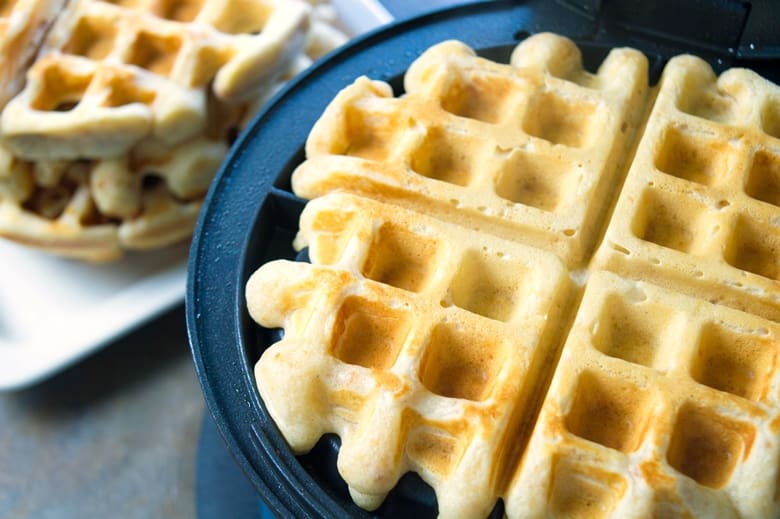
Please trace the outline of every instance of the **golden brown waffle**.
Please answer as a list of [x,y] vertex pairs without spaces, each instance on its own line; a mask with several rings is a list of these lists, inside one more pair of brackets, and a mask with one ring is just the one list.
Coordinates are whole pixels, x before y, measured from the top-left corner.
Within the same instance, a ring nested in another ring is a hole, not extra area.
[[526,407],[556,351],[550,341],[570,282],[562,265],[552,254],[469,230],[388,205],[347,195],[334,194],[309,203],[302,216],[298,245],[308,245],[312,264],[281,261],[269,264],[251,278],[247,291],[250,314],[265,327],[285,327],[285,339],[268,350],[257,367],[257,379],[269,410],[295,451],[306,452],[326,432],[337,432],[342,439],[339,466],[357,503],[370,509],[378,506],[403,472],[413,469],[438,491],[441,514],[488,514],[496,498],[495,473],[504,458],[508,438],[519,434],[528,417]]
[[0,149],[0,236],[62,255],[102,262],[120,257],[124,250],[157,248],[190,237],[205,192],[236,133],[249,122],[259,107],[287,80],[311,64],[317,58],[345,42],[346,36],[335,28],[336,19],[328,3],[271,0],[187,2],[112,2],[97,0],[76,0],[49,33],[44,50],[29,72],[27,88],[3,110],[5,140]]
[[390,85],[362,78],[340,92],[313,129],[306,145],[307,161],[294,172],[293,187],[298,195],[310,199],[332,190],[344,189],[439,215],[475,229],[487,229],[502,237],[521,240],[554,252],[568,265],[576,265],[590,249],[606,208],[602,201],[617,177],[643,109],[647,86],[647,61],[639,52],[627,49],[612,50],[595,76],[582,69],[579,50],[568,40],[547,33],[527,40],[514,51],[511,65],[500,65],[475,56],[472,50],[457,42],[445,42],[425,52],[410,68],[405,78],[406,95],[394,99]]
[[[125,250],[157,248],[186,239],[192,233],[204,195],[210,181],[227,152],[227,143],[199,137],[162,153],[142,159],[134,157],[97,161],[76,161],[46,168],[14,159],[6,177],[0,179],[0,236],[60,255],[94,261],[116,260]],[[56,182],[46,187],[35,184],[35,171],[55,172]]]
[[200,133],[206,124],[206,86],[224,102],[242,102],[256,94],[284,72],[302,48],[309,25],[309,5],[295,0],[233,0],[201,2],[155,1],[112,2],[100,0],[76,0],[53,28],[47,39],[42,55],[28,71],[26,88],[9,103],[2,115],[2,135],[7,145],[20,158],[38,160],[117,157],[144,139],[153,138],[170,147]]
[[312,199],[303,211],[297,247],[309,246],[312,265],[276,261],[260,267],[247,284],[248,311],[263,327],[284,327],[284,339],[264,352],[255,369],[259,392],[281,432],[296,452],[305,452],[327,431],[343,437],[337,465],[358,505],[374,508],[405,471],[416,471],[435,490],[440,517],[481,517],[501,498],[507,517],[645,518],[649,517],[780,518],[780,165],[780,88],[745,70],[733,69],[716,78],[709,66],[688,55],[670,60],[657,87],[649,92],[644,59],[634,51],[614,50],[595,76],[581,70],[577,48],[563,38],[544,33],[527,39],[513,54],[513,66],[477,58],[460,43],[444,43],[423,54],[408,70],[405,95],[395,99],[388,85],[362,78],[341,92],[323,114],[307,142],[307,159],[292,176],[295,193]]
[[633,282],[604,271],[592,274],[523,461],[506,496],[506,510],[509,517],[611,517],[633,519],[653,517],[716,518],[773,518],[780,513],[777,493],[780,450],[780,369],[780,326],[774,322],[689,297],[643,282]]
[[699,297],[756,313],[776,321],[780,320],[780,138],[780,88],[746,69],[732,69],[716,78],[708,64],[693,56],[683,56],[671,60],[664,71],[658,96],[598,257],[600,265],[628,277],[646,279],[670,287],[682,287]]
[[7,103],[10,98],[17,94],[23,85],[26,69],[32,61],[50,26],[64,6],[64,0],[9,0],[2,3],[0,10],[0,56],[4,56],[0,63],[0,109]]

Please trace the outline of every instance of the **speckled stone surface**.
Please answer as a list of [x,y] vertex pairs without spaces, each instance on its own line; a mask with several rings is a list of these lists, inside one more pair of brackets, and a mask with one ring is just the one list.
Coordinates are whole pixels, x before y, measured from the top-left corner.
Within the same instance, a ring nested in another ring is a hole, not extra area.
[[17,392],[0,394],[0,518],[195,518],[195,464],[199,434],[205,406],[188,348],[183,307],[180,306],[65,372],[35,387]]

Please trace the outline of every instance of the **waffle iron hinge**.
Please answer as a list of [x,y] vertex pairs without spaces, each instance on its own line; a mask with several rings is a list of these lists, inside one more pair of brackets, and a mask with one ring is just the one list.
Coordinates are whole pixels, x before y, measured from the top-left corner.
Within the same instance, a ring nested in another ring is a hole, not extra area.
[[623,42],[652,55],[669,55],[687,52],[698,55],[711,63],[718,73],[729,67],[744,67],[752,69],[773,82],[780,83],[780,3],[775,0],[601,0],[556,0],[594,20],[595,29],[594,40],[607,44]]
[[556,0],[561,4],[575,10],[597,22],[601,39],[610,39],[610,35],[646,43],[660,50],[667,46],[697,54],[719,55],[723,63],[739,60],[771,60],[775,62],[780,55],[780,4],[772,0],[653,0]]

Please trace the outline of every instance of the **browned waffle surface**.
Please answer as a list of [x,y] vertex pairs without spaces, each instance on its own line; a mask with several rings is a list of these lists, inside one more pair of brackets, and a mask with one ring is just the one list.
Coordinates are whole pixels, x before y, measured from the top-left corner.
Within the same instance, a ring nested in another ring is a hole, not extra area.
[[247,284],[248,311],[261,326],[285,328],[284,339],[266,350],[255,367],[259,391],[278,427],[295,452],[307,451],[324,433],[335,432],[343,439],[337,465],[357,504],[373,510],[405,471],[415,471],[435,490],[440,517],[482,517],[501,499],[508,517],[645,518],[651,517],[772,518],[780,516],[780,267],[780,88],[747,70],[732,69],[716,77],[706,63],[689,55],[670,60],[657,87],[648,87],[645,57],[629,49],[613,49],[595,74],[583,70],[576,45],[560,36],[539,33],[517,46],[509,65],[487,61],[456,41],[429,48],[407,71],[404,94],[395,96],[388,84],[361,77],[337,95],[312,131],[306,146],[307,159],[293,174],[293,190],[310,201],[303,212],[296,247],[309,247],[311,264],[284,261],[262,265]]
[[658,96],[598,256],[598,264],[630,277],[648,279],[672,287],[681,286],[703,298],[759,314],[776,321],[780,319],[780,129],[777,122],[780,111],[780,87],[745,69],[728,70],[717,79],[706,62],[690,56],[682,56],[669,61],[662,78]]
[[647,283],[627,280],[610,273],[598,272],[591,276],[522,464],[509,490],[506,504],[509,516],[518,517],[552,515],[559,517],[776,517],[779,509],[777,498],[778,458],[780,454],[780,373],[777,366],[780,349],[780,328],[774,322],[672,292]]

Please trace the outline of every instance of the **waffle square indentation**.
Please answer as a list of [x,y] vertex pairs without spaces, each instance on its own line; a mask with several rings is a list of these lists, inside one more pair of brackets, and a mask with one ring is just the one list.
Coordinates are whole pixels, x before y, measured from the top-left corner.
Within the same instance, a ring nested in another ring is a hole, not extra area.
[[495,186],[496,194],[503,199],[551,212],[566,204],[568,200],[568,188],[572,171],[569,164],[559,161],[535,156],[518,151],[511,154],[501,167],[496,179]]
[[376,302],[369,301],[356,296],[350,296],[344,300],[337,313],[332,334],[331,354],[344,362],[373,369],[386,370],[392,366],[401,348],[410,328],[410,320],[408,314],[401,310],[389,308]]
[[700,242],[707,236],[700,228],[708,221],[706,216],[707,210],[705,206],[691,199],[655,190],[647,190],[640,201],[632,227],[633,233],[640,239],[685,253],[691,253],[696,251]]
[[196,18],[202,8],[203,0],[159,0],[155,7],[155,14],[162,18],[180,22],[191,22]]
[[742,216],[737,219],[730,241],[726,249],[725,258],[728,263],[737,268],[746,271],[771,279],[780,280],[780,236],[749,218]]
[[746,184],[745,188],[748,195],[759,200],[772,204],[776,206],[780,206],[780,155],[763,150],[759,150],[754,156],[752,164]]
[[753,334],[742,334],[714,324],[708,324],[703,330],[699,340],[696,354],[691,369],[691,375],[696,381],[713,388],[755,401],[760,400],[767,392],[770,381],[769,377],[777,355],[777,346],[768,339],[759,337]]
[[398,140],[404,127],[399,120],[400,115],[396,113],[375,113],[364,110],[356,106],[350,106],[345,109],[344,124],[344,130],[347,137],[344,148],[337,148],[329,150],[330,153],[347,155],[377,161],[383,161],[399,146]]
[[106,23],[105,20],[85,17],[80,19],[70,39],[62,50],[66,53],[83,56],[96,60],[104,59],[114,49],[114,42],[117,30],[115,25]]
[[71,201],[78,187],[75,183],[69,182],[64,182],[59,185],[47,188],[41,187],[37,187],[33,193],[24,204],[25,208],[34,212],[44,218],[50,220],[55,220],[61,216]]
[[675,128],[669,128],[666,132],[656,158],[656,168],[665,173],[689,181],[705,185],[714,185],[721,181],[726,175],[728,171],[728,159],[731,149],[727,142],[692,135]]
[[572,434],[612,449],[627,453],[635,451],[641,443],[647,428],[652,408],[649,394],[628,382],[612,378],[589,371],[582,373],[578,379],[571,408],[565,420],[565,426]]
[[777,102],[767,101],[762,109],[761,116],[761,124],[764,132],[769,135],[776,138],[780,138],[780,103]]
[[606,355],[624,360],[631,363],[652,367],[657,353],[664,342],[664,336],[674,315],[673,310],[665,306],[646,302],[631,302],[620,296],[612,295],[605,300],[593,339],[594,347]]
[[434,239],[416,234],[398,225],[390,223],[385,223],[376,231],[362,266],[362,274],[370,279],[406,290],[419,292],[425,289],[430,278],[436,270],[439,251],[438,243]]
[[476,251],[469,251],[463,258],[458,270],[450,285],[450,295],[454,304],[463,309],[499,321],[510,321],[521,300],[525,277],[529,274],[524,266],[510,260]]
[[457,116],[478,120],[487,123],[499,123],[507,114],[506,107],[512,103],[517,85],[510,79],[496,75],[481,74],[466,78],[460,74],[447,85],[447,90],[440,99],[441,106],[444,110]]
[[440,323],[434,327],[425,348],[425,352],[421,361],[419,374],[421,383],[432,392],[444,397],[459,398],[475,401],[481,401],[488,397],[493,387],[496,377],[504,363],[508,348],[501,340],[488,334],[481,334],[474,330],[464,330],[447,323]]
[[132,78],[125,76],[118,76],[110,79],[107,85],[109,92],[102,106],[111,107],[117,107],[135,103],[140,103],[149,105],[154,101],[156,94],[154,91],[141,88],[139,85],[132,81]]
[[677,415],[667,454],[667,461],[676,470],[705,486],[716,489],[721,488],[727,484],[745,448],[746,439],[751,442],[756,433],[750,426],[732,421],[716,414],[710,410],[688,402],[681,407]]
[[523,124],[523,130],[530,135],[543,139],[552,143],[577,148],[587,147],[592,140],[596,137],[593,125],[593,117],[596,112],[595,106],[589,103],[575,100],[567,100],[552,92],[544,92],[535,97],[529,102]]
[[412,153],[410,159],[410,167],[416,172],[426,177],[462,186],[468,185],[473,175],[475,157],[472,153],[472,139],[452,134],[441,128],[434,127],[429,129],[421,143]]
[[178,36],[165,36],[156,34],[149,32],[143,31],[138,34],[133,46],[128,57],[128,63],[145,69],[162,76],[167,76],[172,69],[177,57],[182,42]]
[[556,517],[569,517],[581,519],[601,519],[610,516],[617,504],[622,498],[628,487],[627,481],[620,475],[606,471],[601,468],[583,463],[564,455],[559,455],[554,458],[550,503],[551,512]]
[[45,111],[70,111],[81,101],[89,85],[93,78],[93,74],[76,75],[71,71],[60,68],[57,64],[52,64],[45,69],[42,75],[43,79],[43,87],[31,104],[33,109]]

